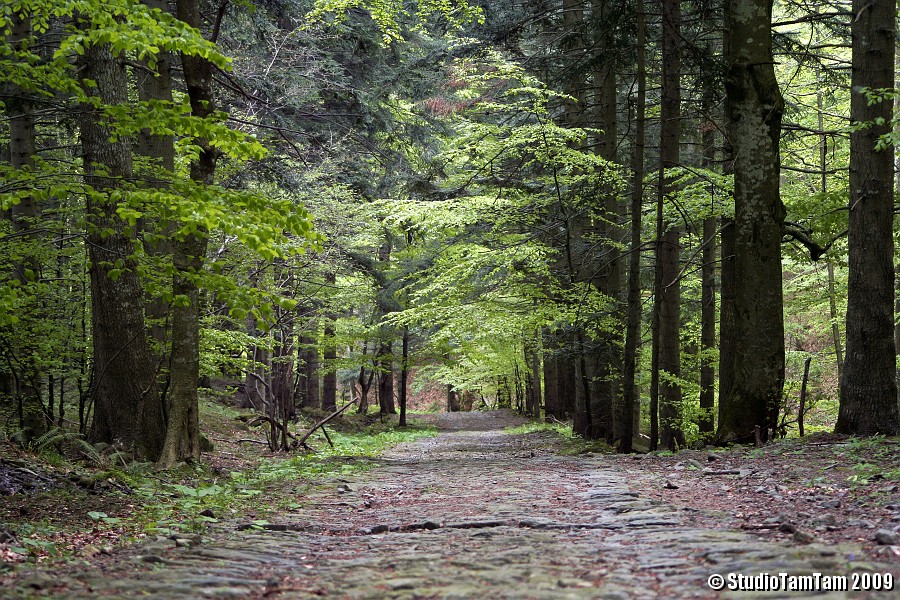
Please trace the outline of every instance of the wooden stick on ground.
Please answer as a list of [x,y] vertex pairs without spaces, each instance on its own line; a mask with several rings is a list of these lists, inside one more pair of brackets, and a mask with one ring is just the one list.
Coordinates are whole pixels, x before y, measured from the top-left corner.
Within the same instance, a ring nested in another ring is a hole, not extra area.
[[[353,400],[328,416],[319,421],[300,438],[296,441],[296,445],[304,445],[306,441],[318,428],[322,427],[324,432],[324,425],[334,418],[340,415],[348,408],[356,403],[356,400]],[[326,438],[328,437],[326,432]]]

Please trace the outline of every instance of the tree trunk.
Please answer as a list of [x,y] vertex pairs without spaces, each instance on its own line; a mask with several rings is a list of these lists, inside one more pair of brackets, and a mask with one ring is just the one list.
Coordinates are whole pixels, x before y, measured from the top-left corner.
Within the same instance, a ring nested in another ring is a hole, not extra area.
[[[117,205],[110,195],[133,176],[131,142],[121,135],[114,142],[103,111],[84,103],[81,107],[81,141],[86,185],[95,193],[88,194],[86,208],[88,225],[87,242],[90,265],[94,359],[95,372],[93,386],[94,410],[90,439],[110,443],[119,440],[143,460],[157,460],[162,449],[166,429],[162,403],[159,397],[152,357],[146,337],[141,288],[134,259],[134,232],[116,214]],[[127,83],[122,57],[114,55],[107,44],[88,47],[80,60],[80,73],[85,91],[96,96],[103,105],[116,106],[128,103]]]
[[[717,225],[715,216],[709,215],[703,220],[702,247],[701,286],[701,339],[700,394],[699,401],[700,407],[699,432],[704,439],[711,438],[714,430],[715,380],[715,368],[710,355],[715,349],[716,339],[715,272]],[[703,140],[703,166],[707,169],[714,169],[715,157],[715,127],[713,123],[705,123],[701,132]],[[713,101],[704,99],[704,106],[711,110]],[[713,205],[712,195],[709,203]],[[711,213],[714,207],[710,206]]]
[[545,415],[548,417],[563,418],[563,414],[560,407],[558,355],[556,353],[555,339],[547,329],[543,333],[543,346],[544,350],[543,359],[543,398]]
[[[730,385],[721,397],[717,438],[720,442],[752,441],[757,430],[766,441],[773,414],[777,415],[782,397],[784,378],[784,343],[781,244],[785,211],[779,193],[780,171],[779,147],[783,101],[775,76],[771,36],[772,0],[730,0],[726,3],[725,80],[729,142],[733,153],[735,211],[734,228],[734,331],[727,331],[723,323],[721,338],[733,334],[734,350],[729,374]],[[727,308],[723,290],[723,315]]]
[[[891,100],[870,103],[860,88],[882,89],[894,87],[894,73],[896,0],[853,0],[852,40],[851,117],[855,123],[868,123],[868,127],[857,129],[851,133],[848,278],[848,301],[846,319],[846,355],[840,385],[840,407],[835,432],[859,435],[900,434],[900,416],[898,412],[894,331],[893,198],[893,166],[891,153],[879,148],[879,137],[889,133],[893,109]],[[874,124],[875,119],[883,119],[882,124]]]
[[396,409],[393,394],[393,381],[394,377],[393,362],[393,352],[392,343],[389,341],[380,346],[378,354],[379,358],[378,362],[379,366],[378,383],[380,412],[382,415],[389,414],[396,414]]
[[[195,279],[204,264],[208,240],[207,233],[203,227],[197,226],[197,231],[174,244],[175,270],[173,289],[192,299],[190,303],[172,303],[172,362],[170,366],[172,382],[169,401],[170,413],[165,445],[159,461],[162,466],[170,466],[182,460],[199,459],[199,415],[198,396],[199,366],[199,335],[200,327],[198,289]],[[182,54],[182,67],[193,118],[205,119],[216,110],[211,62],[201,57]],[[212,185],[214,181],[217,151],[206,138],[197,138],[193,141],[200,149],[198,157],[190,165],[190,177],[195,183],[204,186]],[[195,28],[201,28],[199,0],[176,0],[176,11],[178,19]],[[175,356],[181,356],[182,360],[175,361]],[[186,344],[182,349],[177,344]]]
[[406,419],[407,409],[407,390],[409,363],[409,335],[408,328],[404,326],[402,336],[402,347],[401,366],[400,383],[399,402],[400,406],[399,421],[399,426],[404,427],[408,424]]
[[[323,344],[324,348],[323,357],[324,361],[323,370],[322,409],[328,412],[336,411],[337,391],[336,353],[335,336],[335,314],[327,314],[325,323]],[[336,279],[335,273],[326,273],[325,278],[326,284],[334,286]]]
[[[137,153],[150,159],[153,166],[145,172],[136,174],[145,181],[141,184],[149,188],[167,188],[175,167],[174,135],[154,135],[148,130],[143,130],[137,139]],[[141,101],[154,101],[171,102],[173,98],[172,90],[171,57],[170,52],[162,51],[155,56],[156,65],[153,69],[148,60],[142,62],[143,70],[136,69],[138,96]],[[170,306],[160,296],[147,298],[146,314],[153,344],[152,349],[160,365],[167,365],[170,359],[169,349],[170,339]],[[165,231],[159,236],[145,237],[144,244],[149,255],[159,257],[169,255],[174,256],[174,244],[170,237],[174,227],[170,224]],[[168,12],[168,0],[141,0],[146,6]],[[169,372],[167,367],[160,378],[164,390],[168,389]],[[142,222],[141,229],[147,228]]]
[[658,194],[657,225],[657,282],[658,348],[661,444],[670,451],[685,445],[682,429],[682,386],[673,380],[681,376],[680,320],[681,286],[679,270],[680,254],[680,225],[665,225],[662,209],[666,195],[672,192],[665,170],[679,165],[680,122],[680,45],[681,13],[679,0],[664,0],[663,5],[663,54],[660,160],[661,165]]
[[637,0],[637,38],[636,93],[633,118],[635,125],[632,160],[631,227],[627,300],[626,329],[623,363],[623,409],[622,436],[618,450],[622,453],[632,452],[635,429],[635,407],[639,407],[639,395],[636,380],[642,306],[640,277],[641,263],[641,231],[643,196],[646,96],[646,64],[645,59],[646,45],[644,1]]
[[[13,232],[21,241],[17,252],[21,257],[15,266],[14,278],[22,287],[26,304],[19,308],[20,320],[11,350],[14,372],[12,380],[19,419],[19,425],[29,440],[44,434],[53,421],[52,408],[48,412],[43,403],[41,392],[42,373],[39,364],[41,353],[39,340],[40,322],[45,311],[42,298],[35,286],[41,279],[41,265],[38,255],[39,242],[35,229],[40,215],[36,199],[31,195],[20,197],[20,202],[9,208]],[[4,99],[9,129],[9,165],[29,173],[33,170],[36,151],[36,140],[34,106],[26,90],[11,84],[6,91],[10,96]],[[11,29],[7,39],[9,46],[18,48],[27,43],[32,34],[31,21],[28,16],[14,13],[11,17]]]
[[304,348],[304,375],[305,381],[304,392],[304,406],[311,408],[321,408],[321,399],[319,375],[319,364],[318,347],[315,335],[315,331],[312,331],[313,337],[304,336],[303,340]]

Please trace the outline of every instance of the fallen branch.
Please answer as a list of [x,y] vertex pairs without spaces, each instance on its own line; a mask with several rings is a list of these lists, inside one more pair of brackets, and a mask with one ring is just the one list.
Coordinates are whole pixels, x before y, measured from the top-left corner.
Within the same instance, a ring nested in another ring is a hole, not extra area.
[[252,439],[237,439],[239,440],[235,440],[239,443],[251,443],[255,444],[268,446],[269,442]]
[[703,473],[704,476],[731,475],[740,475],[742,471],[734,469],[728,469],[724,470],[704,470]]
[[[344,412],[348,408],[356,403],[356,400],[353,400],[328,416],[319,421],[300,438],[296,441],[296,445],[305,445],[306,440],[318,429],[321,427],[325,431],[323,426],[331,420]],[[331,443],[330,438],[328,443]],[[326,432],[326,438],[328,437]]]

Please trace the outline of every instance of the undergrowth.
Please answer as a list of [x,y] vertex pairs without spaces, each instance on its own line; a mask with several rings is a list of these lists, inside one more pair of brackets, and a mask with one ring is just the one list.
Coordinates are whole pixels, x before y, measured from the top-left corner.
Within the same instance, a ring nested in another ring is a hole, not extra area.
[[[208,465],[182,465],[177,469],[159,472],[149,463],[117,463],[93,451],[93,447],[71,436],[65,441],[74,443],[86,463],[70,463],[52,451],[64,439],[61,435],[48,438],[39,450],[41,461],[102,485],[92,493],[79,489],[60,488],[29,498],[25,501],[67,507],[68,518],[10,519],[9,510],[0,530],[16,533],[16,542],[7,545],[8,550],[24,559],[45,561],[69,558],[91,538],[110,544],[156,535],[175,536],[203,531],[209,524],[225,520],[245,519],[257,525],[280,509],[300,508],[304,499],[304,491],[319,481],[357,473],[373,467],[377,454],[397,444],[436,434],[435,428],[414,425],[403,429],[396,429],[388,423],[375,422],[364,428],[358,423],[328,428],[333,448],[319,432],[314,437],[316,451],[292,454],[262,455],[249,448],[231,468],[224,469]],[[240,413],[226,406],[203,403],[202,418],[220,432]]]

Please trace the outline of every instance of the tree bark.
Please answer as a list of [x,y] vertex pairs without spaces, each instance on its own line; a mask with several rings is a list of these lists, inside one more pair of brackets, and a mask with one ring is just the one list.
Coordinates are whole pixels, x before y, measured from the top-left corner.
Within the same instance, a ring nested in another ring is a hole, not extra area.
[[[88,194],[86,209],[88,225],[87,242],[90,265],[94,359],[95,372],[93,385],[94,409],[90,439],[110,443],[120,441],[143,460],[155,460],[159,457],[165,437],[166,426],[145,329],[141,287],[134,258],[134,232],[116,215],[117,203],[111,199],[111,193],[122,189],[133,175],[131,142],[121,135],[114,142],[103,111],[84,103],[81,107],[81,138],[85,183],[92,192]],[[114,106],[128,103],[127,82],[122,57],[114,55],[107,44],[88,47],[80,60],[80,73],[86,93],[96,95],[103,105]]]
[[[196,280],[204,263],[208,240],[206,229],[198,226],[195,233],[189,234],[182,240],[177,240],[174,246],[175,274],[173,284],[173,296],[189,297],[191,302],[172,303],[172,352],[169,420],[165,446],[159,464],[169,466],[183,460],[199,460],[199,407],[198,392],[199,370],[199,298]],[[212,63],[202,57],[182,54],[182,68],[193,118],[201,119],[211,115],[216,109],[213,87]],[[195,183],[204,186],[213,185],[218,151],[204,138],[197,138],[193,141],[200,149],[198,157],[190,165],[190,177]],[[199,29],[201,25],[199,0],[176,0],[176,12],[178,19],[190,26]]]
[[640,407],[639,392],[636,382],[641,315],[642,310],[640,277],[641,263],[641,234],[644,168],[646,95],[646,43],[644,1],[637,0],[636,8],[637,28],[637,41],[635,50],[637,54],[636,75],[636,92],[633,119],[635,126],[632,160],[631,227],[627,300],[626,329],[623,363],[623,409],[622,436],[618,451],[622,453],[630,453],[633,448],[633,440],[636,435],[635,420],[635,407]]
[[[859,435],[900,434],[900,416],[898,412],[893,311],[894,307],[893,220],[893,165],[891,152],[877,148],[879,136],[889,133],[893,107],[889,100],[870,103],[860,88],[882,89],[894,87],[896,0],[853,0],[852,40],[851,117],[854,122],[870,125],[851,132],[848,279],[848,301],[846,319],[846,354],[840,385],[840,407],[835,432]],[[882,124],[873,123],[877,119],[883,119]]]
[[401,367],[400,381],[399,402],[400,406],[399,419],[399,426],[404,427],[407,425],[407,390],[409,366],[409,332],[407,327],[404,327],[402,334],[402,344]]
[[[52,408],[48,411],[43,402],[41,391],[42,374],[40,367],[39,323],[45,310],[42,300],[33,286],[41,280],[41,265],[37,251],[39,241],[34,230],[41,213],[34,196],[20,197],[20,202],[10,208],[12,231],[21,240],[18,252],[21,256],[15,267],[14,278],[21,285],[26,304],[20,308],[21,317],[17,327],[18,334],[13,339],[10,358],[15,371],[11,381],[20,425],[27,439],[33,439],[45,433],[53,421]],[[25,171],[33,171],[36,145],[35,116],[33,102],[27,91],[11,84],[5,92],[10,95],[4,99],[9,129],[9,163],[11,167]],[[12,13],[10,34],[6,37],[10,47],[18,49],[32,37],[31,19],[28,15]]]
[[[323,345],[323,370],[322,409],[328,412],[332,412],[336,409],[337,387],[336,359],[337,355],[335,343],[335,328],[334,324],[335,314],[328,314],[325,321]],[[326,273],[325,278],[326,284],[334,286],[336,279],[335,273]]]
[[378,363],[379,367],[378,378],[378,386],[380,414],[396,414],[396,409],[393,394],[393,381],[394,377],[393,362],[393,352],[392,343],[389,341],[381,344],[378,353]]
[[[707,439],[714,433],[715,380],[715,367],[709,355],[715,350],[716,338],[716,312],[715,279],[717,224],[715,216],[709,215],[703,221],[701,283],[701,341],[700,393],[699,402],[701,412],[698,425],[699,433]],[[703,140],[703,166],[707,169],[713,169],[715,161],[715,126],[711,123],[705,123],[701,133]],[[712,101],[705,101],[704,105],[711,110]]]
[[680,318],[681,286],[679,269],[680,253],[680,225],[665,225],[662,208],[666,195],[672,192],[665,170],[679,165],[680,123],[680,70],[681,66],[680,47],[681,13],[679,0],[664,0],[663,5],[663,57],[660,159],[661,164],[658,193],[657,226],[657,282],[658,354],[661,443],[667,449],[674,450],[685,445],[681,422],[682,414],[682,386],[673,380],[681,376]]
[[[775,76],[771,36],[772,0],[728,0],[726,4],[725,81],[729,141],[733,155],[735,211],[734,228],[734,331],[727,331],[723,323],[721,336],[733,335],[734,346],[728,373],[721,373],[731,381],[720,402],[717,438],[720,442],[752,441],[758,429],[764,442],[781,402],[784,379],[784,340],[781,253],[781,243],[785,210],[779,194],[780,170],[779,147],[783,101]],[[723,290],[723,316],[727,309]]]

